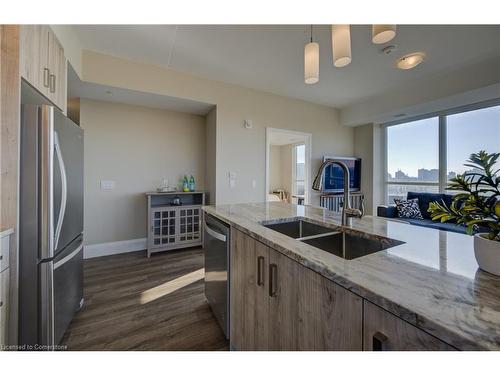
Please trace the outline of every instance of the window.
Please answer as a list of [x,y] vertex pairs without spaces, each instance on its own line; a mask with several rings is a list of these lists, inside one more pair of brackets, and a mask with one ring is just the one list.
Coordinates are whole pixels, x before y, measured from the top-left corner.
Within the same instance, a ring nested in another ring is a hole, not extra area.
[[[293,160],[294,164],[293,169],[293,195],[304,196],[305,192],[305,144],[298,144],[294,146],[294,151]],[[293,198],[293,203],[297,203],[297,198]]]
[[421,192],[443,192],[449,179],[471,168],[462,166],[471,154],[483,150],[490,152],[500,152],[500,106],[498,101],[481,106],[471,106],[441,113],[418,120],[401,123],[386,125],[386,168],[385,172],[386,192],[385,196],[386,204],[394,203],[394,198],[405,198],[408,191]]
[[408,191],[429,192],[437,192],[439,188],[439,117],[433,117],[431,118],[409,122],[395,126],[391,126],[387,128],[387,173],[386,177],[387,189],[387,198],[389,202],[393,202],[395,198],[405,198]]
[[[495,152],[500,152],[500,105],[494,107],[484,108],[467,112],[450,115],[446,117],[446,132],[447,138],[446,142],[447,156],[447,179],[449,179],[470,169],[471,168],[463,165],[470,155],[480,150],[484,150],[490,153]],[[500,168],[500,165],[496,167]]]

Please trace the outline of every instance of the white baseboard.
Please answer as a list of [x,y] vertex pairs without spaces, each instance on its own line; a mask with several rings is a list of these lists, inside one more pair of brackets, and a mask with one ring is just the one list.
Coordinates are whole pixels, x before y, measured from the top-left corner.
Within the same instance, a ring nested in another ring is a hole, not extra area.
[[88,245],[84,246],[84,259],[92,258],[111,255],[117,254],[138,251],[147,249],[147,238],[140,238],[136,239],[121,241],[111,242],[96,244]]

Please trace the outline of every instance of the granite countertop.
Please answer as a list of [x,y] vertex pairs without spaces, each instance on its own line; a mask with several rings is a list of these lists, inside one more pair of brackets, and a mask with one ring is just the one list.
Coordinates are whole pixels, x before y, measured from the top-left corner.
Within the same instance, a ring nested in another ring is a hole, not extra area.
[[386,237],[405,242],[397,246],[352,260],[346,260],[301,242],[263,226],[259,222],[301,217],[332,227],[340,225],[340,216],[330,211],[310,206],[300,206],[279,202],[208,206],[203,206],[204,211],[251,235],[271,247],[370,301],[382,307],[425,331],[462,350],[500,350],[500,278],[480,270],[474,257],[473,237],[461,234],[440,231],[376,217],[352,218],[347,226],[350,230],[361,231],[370,235]]

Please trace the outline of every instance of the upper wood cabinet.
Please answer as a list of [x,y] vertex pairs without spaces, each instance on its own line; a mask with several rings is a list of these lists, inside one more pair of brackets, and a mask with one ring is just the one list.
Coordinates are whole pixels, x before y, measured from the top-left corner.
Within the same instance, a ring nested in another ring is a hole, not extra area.
[[377,306],[367,301],[364,301],[364,345],[363,343],[364,350],[371,351],[385,351],[396,350],[401,351],[405,350],[416,351],[422,350],[431,351],[440,351],[457,350],[431,335]]
[[66,92],[67,90],[67,64],[63,48],[50,28],[45,25],[22,25],[20,32],[20,72],[21,76],[66,114],[67,98]]
[[233,228],[231,232],[231,242],[230,335],[231,345],[238,350],[362,350],[362,299],[356,295],[245,234]]

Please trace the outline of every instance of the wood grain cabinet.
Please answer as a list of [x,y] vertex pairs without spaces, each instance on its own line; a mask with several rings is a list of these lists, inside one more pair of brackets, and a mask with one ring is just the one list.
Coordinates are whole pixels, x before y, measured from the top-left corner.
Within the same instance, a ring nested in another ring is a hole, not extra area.
[[364,350],[371,351],[388,351],[392,350],[405,351],[405,350],[414,351],[424,350],[431,351],[438,351],[457,350],[440,340],[418,328],[377,306],[367,301],[364,301],[364,330],[363,344]]
[[54,104],[65,113],[67,104],[67,62],[64,54],[64,50],[57,38],[48,25],[22,25],[20,32],[20,73],[22,77]]
[[238,350],[362,350],[362,299],[356,295],[245,234],[232,227],[231,238],[230,338],[232,347]]

